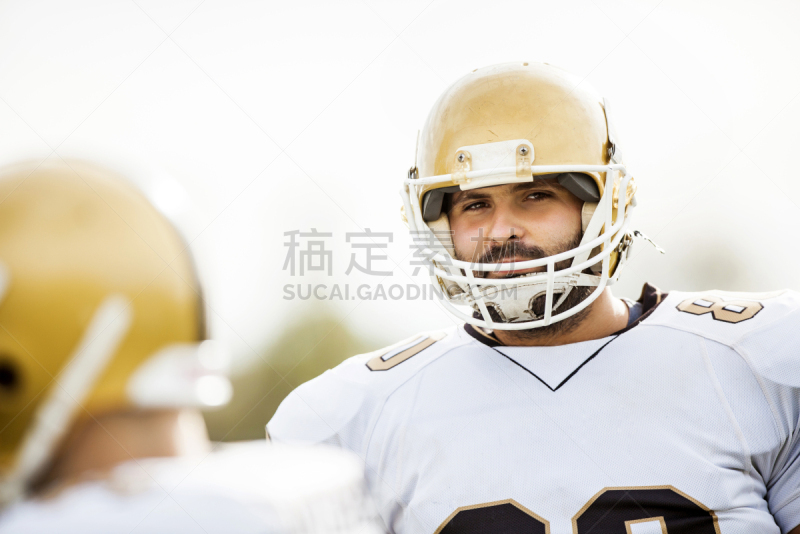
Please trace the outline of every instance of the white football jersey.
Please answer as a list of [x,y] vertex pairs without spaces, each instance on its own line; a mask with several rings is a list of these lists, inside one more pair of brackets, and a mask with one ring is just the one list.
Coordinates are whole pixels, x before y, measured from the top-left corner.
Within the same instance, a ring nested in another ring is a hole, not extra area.
[[267,428],[272,440],[329,443],[352,450],[363,458],[381,515],[392,532],[400,533],[701,534],[779,534],[800,525],[800,295],[791,291],[756,295],[712,291],[703,293],[672,292],[634,326],[604,339],[553,347],[505,347],[463,326],[438,334],[427,334],[382,351],[355,357],[296,389],[282,404]]
[[263,441],[222,446],[222,450],[204,457],[154,458],[139,459],[121,464],[101,480],[73,484],[52,495],[20,502],[0,513],[0,534],[176,534],[313,534],[380,534],[384,529],[367,494],[360,462],[350,454],[328,447],[301,447],[271,446]]

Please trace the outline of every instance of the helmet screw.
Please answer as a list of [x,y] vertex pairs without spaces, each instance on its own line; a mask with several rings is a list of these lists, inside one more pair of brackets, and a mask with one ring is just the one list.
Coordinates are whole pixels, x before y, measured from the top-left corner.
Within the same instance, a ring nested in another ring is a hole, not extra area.
[[518,150],[519,154],[523,156],[527,155],[529,151],[528,147],[523,145],[524,146],[520,146]]
[[464,153],[462,152],[457,155],[457,158],[458,162],[462,163],[465,161],[466,157]]

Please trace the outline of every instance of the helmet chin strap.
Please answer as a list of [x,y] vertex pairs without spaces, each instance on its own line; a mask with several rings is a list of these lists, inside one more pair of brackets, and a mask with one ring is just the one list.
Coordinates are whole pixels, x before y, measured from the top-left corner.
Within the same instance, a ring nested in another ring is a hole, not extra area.
[[36,477],[47,462],[73,422],[74,418],[118,348],[132,324],[132,312],[126,299],[120,295],[110,295],[99,306],[65,367],[53,381],[48,397],[34,415],[33,423],[23,438],[22,444],[11,469],[0,481],[0,508],[23,497],[29,483]]

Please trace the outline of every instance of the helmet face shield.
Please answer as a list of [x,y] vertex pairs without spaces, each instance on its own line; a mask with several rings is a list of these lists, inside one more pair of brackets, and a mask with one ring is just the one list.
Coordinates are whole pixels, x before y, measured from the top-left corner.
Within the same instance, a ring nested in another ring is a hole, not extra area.
[[[453,175],[406,179],[401,192],[410,230],[420,244],[421,254],[429,262],[432,281],[442,289],[442,301],[446,309],[468,323],[494,330],[521,330],[550,325],[580,312],[599,296],[606,286],[615,282],[627,257],[627,244],[626,237],[633,205],[620,197],[621,191],[628,191],[631,177],[621,163],[602,166],[577,165],[536,168],[537,173],[547,174],[585,172],[603,173],[606,178],[604,191],[583,233],[579,247],[547,257],[529,260],[498,263],[476,263],[456,259],[450,232],[438,231],[426,222],[420,200],[427,186],[453,183]],[[497,167],[494,172],[474,171],[464,173],[472,189],[514,183],[520,180],[498,183],[498,179],[506,178],[516,171],[515,167]],[[596,288],[577,305],[565,310],[560,310],[570,292],[579,285]],[[490,279],[485,277],[486,273],[532,268],[543,269],[514,278]],[[533,311],[535,301],[544,297],[543,313]],[[618,261],[613,266],[611,259],[613,252],[618,252]],[[570,261],[569,267],[557,269],[557,265]],[[533,181],[537,178],[531,174],[526,181]],[[623,210],[618,213],[617,206],[624,206]],[[599,248],[600,253],[591,254]]]
[[[561,69],[542,63],[507,63],[474,70],[450,86],[434,105],[418,138],[417,158],[401,192],[408,225],[431,274],[434,287],[441,288],[443,306],[463,321],[493,330],[522,330],[547,326],[579,313],[619,278],[632,239],[628,231],[636,191],[633,179],[623,164],[608,115],[608,104],[579,78]],[[580,244],[550,256],[530,260],[499,263],[477,263],[458,260],[444,200],[452,192],[512,184],[528,183],[551,178],[582,202]],[[509,278],[488,278],[487,274],[531,269],[536,270]]]

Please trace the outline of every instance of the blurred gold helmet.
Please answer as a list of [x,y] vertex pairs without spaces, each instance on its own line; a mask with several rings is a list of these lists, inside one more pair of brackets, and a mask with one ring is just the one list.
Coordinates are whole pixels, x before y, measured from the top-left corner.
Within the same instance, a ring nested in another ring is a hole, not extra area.
[[[404,212],[413,237],[422,248],[422,256],[430,262],[433,281],[443,289],[443,305],[462,320],[489,329],[520,330],[549,325],[577,313],[598,297],[604,288],[618,280],[632,240],[628,229],[634,201],[635,186],[623,163],[608,115],[608,104],[576,76],[544,63],[519,63],[498,64],[473,71],[450,86],[433,106],[418,140],[417,159],[403,185]],[[579,247],[558,255],[513,264],[515,270],[546,266],[548,271],[507,279],[483,279],[483,273],[509,269],[509,265],[472,263],[456,260],[447,213],[442,208],[445,195],[457,191],[538,180],[553,179],[583,201],[583,237]],[[557,311],[575,286],[589,286],[597,288],[577,306],[561,312]],[[532,312],[534,300],[545,295],[544,315]],[[555,264],[572,259],[571,267],[556,271]],[[627,192],[620,199],[620,189]]]
[[219,358],[206,336],[204,307],[198,278],[187,247],[174,227],[135,187],[120,175],[81,160],[41,163],[25,163],[0,169],[0,504],[19,497],[30,480],[44,466],[75,419],[122,409],[220,405],[230,397],[230,384],[220,371]]

